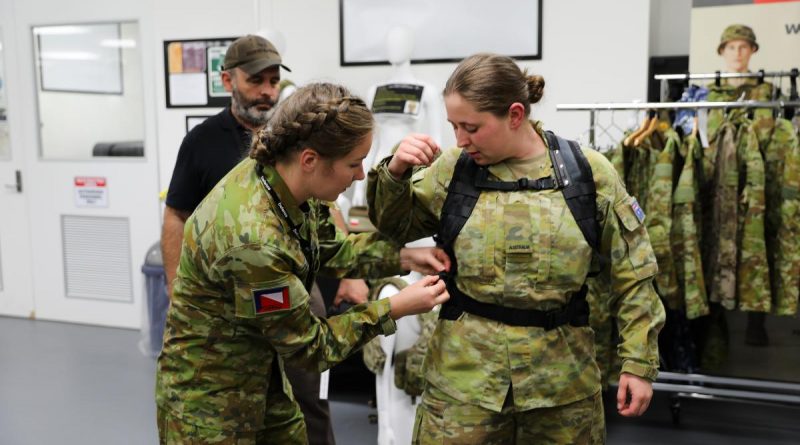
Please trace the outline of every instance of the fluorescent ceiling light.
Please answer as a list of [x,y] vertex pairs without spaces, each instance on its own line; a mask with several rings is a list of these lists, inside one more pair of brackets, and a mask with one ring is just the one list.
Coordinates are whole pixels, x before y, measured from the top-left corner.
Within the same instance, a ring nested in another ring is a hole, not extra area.
[[85,34],[89,33],[88,27],[80,26],[49,26],[47,27],[38,27],[33,29],[34,34],[43,35],[66,35],[81,34]]
[[79,61],[98,60],[99,56],[96,54],[91,52],[77,51],[47,51],[40,54],[42,60],[70,60]]
[[136,48],[136,41],[133,39],[105,39],[101,41],[101,46],[105,47],[118,48]]

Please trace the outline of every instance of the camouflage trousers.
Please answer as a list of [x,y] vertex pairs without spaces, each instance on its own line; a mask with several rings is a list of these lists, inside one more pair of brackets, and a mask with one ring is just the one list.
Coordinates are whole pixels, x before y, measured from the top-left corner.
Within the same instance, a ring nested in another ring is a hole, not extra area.
[[588,398],[562,406],[518,411],[509,402],[499,413],[474,405],[464,404],[450,397],[433,387],[428,386],[417,411],[412,442],[415,445],[436,445],[477,444],[483,445],[542,444],[605,444],[605,427],[602,398],[600,392]]
[[268,391],[267,404],[269,408],[267,415],[266,428],[256,431],[243,431],[221,430],[200,427],[186,422],[180,418],[173,415],[166,409],[158,406],[157,417],[160,445],[202,445],[207,444],[230,445],[264,445],[268,444],[283,445],[307,445],[308,441],[304,419],[298,404],[280,391]]

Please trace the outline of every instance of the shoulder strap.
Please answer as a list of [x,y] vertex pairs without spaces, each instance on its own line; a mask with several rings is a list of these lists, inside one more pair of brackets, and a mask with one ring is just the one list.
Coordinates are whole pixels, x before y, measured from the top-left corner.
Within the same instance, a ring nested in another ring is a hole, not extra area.
[[[436,243],[446,249],[452,249],[452,245],[471,214],[477,202],[480,192],[473,183],[480,167],[463,151],[456,164],[448,189],[448,193],[443,205],[438,232],[436,236]],[[448,252],[451,258],[454,258],[452,252]]]
[[601,269],[604,265],[603,256],[599,254],[601,230],[597,217],[596,196],[596,188],[590,164],[583,153],[577,142],[562,138],[547,130],[546,135],[550,148],[551,158],[555,174],[563,183],[562,192],[569,208],[585,239],[592,249]]

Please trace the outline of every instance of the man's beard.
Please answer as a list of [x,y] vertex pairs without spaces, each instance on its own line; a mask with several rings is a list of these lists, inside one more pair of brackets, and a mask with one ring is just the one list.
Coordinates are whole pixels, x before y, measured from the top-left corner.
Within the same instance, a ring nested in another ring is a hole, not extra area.
[[[252,127],[263,127],[268,121],[275,106],[275,102],[270,99],[260,99],[251,101],[243,96],[235,85],[233,85],[232,92],[232,106],[237,117],[244,121]],[[269,105],[270,109],[262,111],[256,107],[260,105]]]

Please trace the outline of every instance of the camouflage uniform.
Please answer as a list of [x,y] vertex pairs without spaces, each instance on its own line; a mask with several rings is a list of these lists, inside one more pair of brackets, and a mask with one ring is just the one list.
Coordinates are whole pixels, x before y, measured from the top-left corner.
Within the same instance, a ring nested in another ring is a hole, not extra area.
[[[721,79],[719,86],[713,83],[708,85],[709,93],[707,100],[714,102],[726,102],[743,100],[772,101],[775,90],[774,84],[767,82],[759,83],[757,78],[742,78],[743,84],[738,86],[732,86],[729,79]],[[736,121],[749,114],[748,109],[741,108],[731,110],[715,109],[709,110],[707,129],[709,140],[714,139],[720,127],[726,119]],[[753,119],[772,119],[773,109],[753,109],[752,114]]]
[[304,422],[283,370],[284,360],[319,373],[347,357],[376,335],[393,333],[396,325],[389,315],[389,300],[362,304],[337,317],[318,319],[309,312],[307,287],[317,270],[333,276],[385,276],[400,273],[398,245],[379,240],[377,235],[343,235],[335,229],[327,204],[314,200],[299,206],[274,168],[264,167],[264,174],[287,209],[292,223],[300,226],[300,236],[310,241],[314,260],[310,264],[272,198],[260,184],[255,160],[244,159],[215,187],[187,221],[173,299],[167,317],[163,351],[158,360],[156,398],[161,416],[159,422],[161,443],[184,443],[192,438],[201,443],[235,443],[239,437],[254,443],[306,444]]
[[702,218],[700,214],[699,185],[696,172],[701,168],[700,159],[702,148],[697,137],[686,137],[681,145],[680,153],[684,159],[683,165],[673,197],[672,234],[671,238],[677,272],[677,279],[683,295],[687,318],[691,320],[709,314],[709,309],[700,251],[700,227],[702,223]]
[[659,272],[656,276],[655,285],[657,292],[664,300],[670,309],[679,309],[682,305],[677,280],[675,266],[670,239],[672,228],[672,217],[673,165],[680,142],[678,134],[670,128],[662,134],[655,132],[651,135],[649,144],[652,150],[660,143],[653,140],[664,138],[663,148],[658,152],[653,153],[652,157],[655,161],[653,174],[649,179],[647,205],[644,209],[648,216],[645,225],[655,254],[658,262]]
[[777,119],[764,151],[766,175],[766,188],[767,211],[765,229],[771,286],[773,291],[773,312],[778,315],[795,315],[797,311],[798,292],[800,288],[800,232],[798,217],[798,193],[800,168],[798,154],[800,148],[797,134],[791,122],[785,119]]
[[[704,217],[703,240],[707,245],[704,251],[704,276],[710,277],[709,290],[709,301],[717,303],[726,302],[735,302],[736,294],[736,284],[738,201],[738,172],[737,153],[735,141],[736,130],[732,122],[726,121],[719,128],[716,136],[708,148],[704,163],[707,178],[714,178],[707,184],[706,193],[709,199],[704,202],[711,202],[708,217]],[[710,157],[710,161],[705,161]]]
[[795,143],[786,154],[782,185],[781,220],[778,233],[779,244],[776,262],[779,273],[780,283],[776,291],[774,311],[777,315],[795,316],[798,311],[798,296],[800,292],[800,242],[800,146],[795,138]]
[[739,165],[739,175],[744,181],[744,186],[740,188],[739,196],[737,239],[739,248],[737,254],[737,287],[736,300],[722,299],[722,306],[730,310],[737,307],[744,311],[769,312],[771,308],[771,295],[764,227],[766,204],[764,190],[764,162],[760,152],[756,135],[752,125],[746,122],[740,125],[737,138],[737,154]]
[[[602,424],[602,411],[595,402],[600,388],[600,374],[595,359],[593,331],[588,327],[561,326],[549,331],[536,327],[510,326],[465,312],[458,320],[439,320],[431,341],[426,362],[428,384],[416,421],[417,442],[428,443],[442,439],[433,428],[439,411],[446,410],[460,430],[447,429],[448,437],[463,433],[462,443],[491,443],[478,435],[479,426],[502,421],[504,429],[513,425],[512,414],[522,428],[522,419],[538,418],[534,425],[545,425],[551,434],[574,432],[576,421],[582,426]],[[517,308],[547,310],[561,307],[585,283],[593,255],[558,189],[504,193],[484,190],[454,245],[459,274],[455,277],[458,288],[479,301]],[[619,322],[622,341],[619,346],[623,372],[654,380],[658,370],[657,334],[664,322],[664,309],[651,284],[658,267],[645,229],[632,207],[633,202],[610,163],[599,152],[585,150],[596,182],[598,217],[603,227],[601,251],[610,258],[612,295],[607,304]],[[430,236],[436,231],[450,178],[461,150],[456,148],[444,151],[432,166],[398,181],[388,172],[386,159],[369,173],[368,196],[371,219],[381,231],[403,242]],[[488,167],[491,175],[502,181],[515,180],[508,161]],[[548,156],[544,156],[542,167],[528,172],[531,180],[553,174]],[[576,417],[570,406],[575,403],[589,405],[595,414]],[[539,124],[534,123],[537,132],[547,144]],[[492,431],[493,437],[506,437],[504,432]]]

